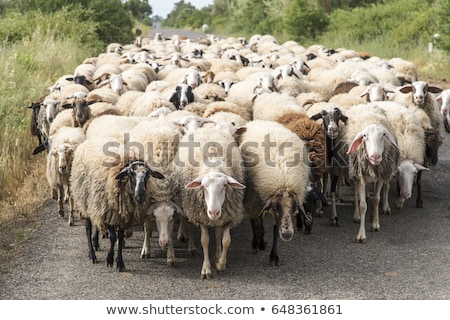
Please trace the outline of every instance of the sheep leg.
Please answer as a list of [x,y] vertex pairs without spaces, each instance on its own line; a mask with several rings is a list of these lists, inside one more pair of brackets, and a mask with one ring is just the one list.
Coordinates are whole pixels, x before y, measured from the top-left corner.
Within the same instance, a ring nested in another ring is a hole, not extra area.
[[63,186],[59,186],[57,192],[58,210],[59,215],[62,217],[64,217],[64,190]]
[[150,217],[147,217],[144,222],[144,240],[143,247],[141,251],[141,258],[150,258],[150,245],[151,229],[151,225],[152,221]]
[[[372,223],[371,230],[372,232],[376,232],[380,230],[379,209],[379,204],[381,199],[380,194],[381,196],[381,191],[386,182],[383,180],[378,180],[375,185],[375,188],[373,198],[372,219]],[[388,183],[387,181],[386,184]]]
[[69,215],[68,220],[68,225],[70,226],[74,226],[74,201],[73,197],[69,194],[68,207],[68,211]]
[[125,271],[125,265],[123,261],[123,257],[122,253],[123,249],[125,246],[124,236],[125,234],[124,230],[121,228],[120,227],[117,233],[118,237],[118,249],[116,261],[116,265],[119,272],[121,272]]
[[420,169],[417,173],[416,183],[417,187],[417,194],[416,207],[419,208],[423,208],[423,204],[421,192],[422,188],[422,172]]
[[397,194],[396,205],[395,205],[397,209],[399,209],[403,207],[405,200],[400,194],[400,186],[398,180],[397,181]]
[[[354,190],[354,207],[353,222],[358,223],[360,222],[361,218],[360,213],[359,194],[358,188],[355,185]],[[364,200],[366,200],[365,195],[365,191],[364,194]],[[362,186],[365,188],[365,185]]]
[[198,250],[195,244],[195,234],[194,236],[195,227],[193,224],[187,221],[184,222],[187,224],[188,234],[188,252],[192,255],[196,255],[198,252]]
[[278,245],[279,231],[279,227],[278,225],[274,225],[273,232],[273,239],[272,248],[270,254],[270,266],[279,266],[279,257],[277,251]]
[[388,181],[384,182],[382,187],[383,192],[382,197],[383,200],[382,211],[383,214],[391,214],[391,210],[389,204],[389,199],[390,183],[391,182]]
[[214,228],[215,234],[215,264],[217,265],[221,256],[222,252],[222,231],[222,227],[219,226]]
[[253,252],[255,252],[265,250],[265,246],[266,246],[264,239],[265,230],[264,229],[263,219],[261,215],[259,218],[253,219],[250,220],[252,229],[253,236],[252,245]]
[[227,253],[229,248],[231,244],[231,240],[230,229],[229,227],[224,227],[226,228],[221,229],[220,227],[222,236],[221,243],[222,248],[220,257],[217,263],[216,264],[216,270],[219,272],[224,272],[226,268],[227,260]]
[[212,274],[211,269],[211,265],[209,257],[209,231],[207,226],[201,225],[201,243],[203,250],[203,255],[204,255],[202,268],[201,273],[201,278],[204,279],[210,279]]
[[100,249],[99,242],[99,233],[100,233],[98,228],[96,228],[94,235],[92,239],[94,249],[96,250],[94,251],[98,251]]
[[[358,198],[359,196],[359,203],[358,208],[359,208],[360,224],[359,231],[357,237],[357,241],[361,243],[365,240],[366,240],[365,223],[365,218],[367,209],[366,194],[365,189],[366,189],[365,185],[360,182],[361,181],[356,181],[354,187],[355,193],[355,197],[357,200],[358,203]],[[356,193],[358,196],[358,197],[356,197]]]
[[333,175],[333,177],[331,183],[331,188],[330,192],[331,200],[331,225],[334,226],[338,227],[339,225],[338,216],[337,218],[336,201],[336,190],[339,179],[338,180],[338,175]]
[[93,263],[97,263],[98,262],[97,259],[94,249],[92,241],[92,224],[90,219],[88,218],[86,219],[85,220],[85,224],[86,234],[88,242],[89,256]]
[[182,217],[181,216],[177,234],[177,241],[182,242],[184,242],[189,239],[188,236],[187,234],[186,236],[187,223],[186,218]]
[[107,254],[106,262],[108,267],[112,267],[113,266],[114,256],[115,245],[117,238],[116,232],[113,226],[108,226],[108,230],[110,242],[110,248]]

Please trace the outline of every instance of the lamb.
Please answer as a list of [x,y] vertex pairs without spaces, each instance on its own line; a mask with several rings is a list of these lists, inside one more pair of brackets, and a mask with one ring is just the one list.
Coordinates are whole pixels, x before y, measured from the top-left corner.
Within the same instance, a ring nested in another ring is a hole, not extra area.
[[68,222],[69,226],[74,226],[74,212],[73,199],[70,193],[69,186],[69,180],[71,172],[73,156],[77,146],[85,140],[85,134],[81,128],[66,127],[62,127],[51,136],[49,137],[48,141],[50,148],[47,158],[46,169],[46,177],[49,185],[52,191],[53,197],[58,203],[58,212],[61,217],[64,217],[64,206],[63,208],[64,199],[67,198],[68,202],[68,209],[69,215]]
[[[374,106],[370,106],[366,104],[361,104],[348,109],[346,114],[349,120],[344,128],[344,139],[348,144],[348,173],[349,177],[353,183],[355,196],[354,220],[360,222],[359,232],[356,238],[357,242],[364,242],[366,239],[365,222],[365,217],[367,209],[366,196],[366,185],[369,183],[375,183],[373,198],[372,218],[371,231],[379,231],[380,227],[379,218],[379,207],[381,190],[384,184],[389,182],[395,174],[399,164],[400,153],[396,138],[395,132],[389,120],[381,109]],[[345,159],[344,151],[340,149],[341,158]]]
[[201,271],[201,278],[210,279],[212,274],[209,256],[209,228],[214,228],[216,232],[216,260],[215,267],[218,272],[222,272],[226,269],[228,249],[231,243],[230,230],[240,223],[243,219],[244,177],[241,154],[234,138],[229,134],[214,127],[200,127],[190,134],[184,135],[179,144],[179,150],[176,160],[179,164],[175,167],[178,184],[175,194],[181,193],[180,203],[189,222],[199,226],[201,230],[201,242],[203,249],[203,263]]
[[253,235],[252,246],[254,251],[265,249],[264,236],[263,218],[269,215],[274,225],[273,242],[269,260],[271,266],[278,266],[280,262],[277,246],[279,238],[285,241],[290,241],[294,235],[294,219],[297,214],[305,214],[303,206],[309,184],[310,170],[307,158],[307,151],[303,142],[296,134],[281,124],[274,121],[254,120],[247,123],[246,132],[242,134],[240,141],[240,148],[244,162],[246,187],[244,201],[245,210],[251,221]]
[[[396,208],[401,209],[405,201],[411,197],[414,179],[417,176],[416,184],[418,193],[416,203],[416,207],[423,207],[423,203],[421,195],[421,177],[418,173],[424,170],[430,170],[423,166],[425,155],[425,133],[418,118],[403,105],[392,102],[379,102],[375,104],[385,112],[395,131],[397,139],[397,143],[400,149],[400,157],[397,175],[397,181],[399,192],[396,202]],[[383,213],[390,213],[390,209],[388,205],[387,198],[390,185],[386,184],[383,199],[384,199],[383,208]]]
[[445,89],[447,90],[444,90],[437,96],[435,100],[439,103],[441,104],[440,112],[441,114],[444,118],[444,126],[447,133],[450,133],[450,89]]
[[92,242],[92,223],[103,233],[108,231],[110,242],[110,248],[106,257],[107,266],[113,267],[115,244],[118,239],[118,245],[116,261],[117,268],[120,272],[125,270],[122,254],[122,250],[124,246],[124,231],[142,222],[145,211],[149,205],[150,190],[147,186],[147,182],[150,177],[161,179],[165,178],[160,173],[152,169],[144,162],[128,153],[129,149],[123,144],[106,139],[88,139],[79,145],[74,155],[70,184],[70,188],[76,208],[81,218],[85,220],[89,252],[89,258],[96,264],[97,259]]
[[144,231],[144,242],[141,254],[142,259],[150,256],[150,244],[149,240],[151,233],[151,225],[155,220],[159,236],[159,243],[162,248],[167,248],[167,264],[172,267],[175,262],[175,255],[172,240],[172,235],[175,219],[184,214],[182,209],[173,201],[171,191],[174,177],[172,177],[174,163],[173,162],[174,157],[178,149],[178,145],[181,135],[180,128],[173,124],[167,121],[159,119],[154,121],[151,120],[143,121],[134,126],[130,133],[130,141],[133,145],[132,150],[151,167],[157,168],[160,173],[164,175],[165,179],[151,179],[149,182],[149,187],[152,191],[149,202],[150,204],[145,214]]

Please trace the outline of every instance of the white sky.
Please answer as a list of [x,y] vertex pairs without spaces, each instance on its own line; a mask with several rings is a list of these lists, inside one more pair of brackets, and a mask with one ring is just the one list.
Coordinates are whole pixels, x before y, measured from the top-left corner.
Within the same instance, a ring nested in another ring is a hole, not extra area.
[[[166,18],[169,13],[173,10],[174,6],[174,4],[180,1],[181,0],[149,0],[149,2],[148,2],[152,8],[153,14],[152,12],[152,16],[157,15],[162,16],[160,17]],[[185,3],[189,3],[198,9],[200,9],[209,5],[213,4],[214,0],[184,0]]]

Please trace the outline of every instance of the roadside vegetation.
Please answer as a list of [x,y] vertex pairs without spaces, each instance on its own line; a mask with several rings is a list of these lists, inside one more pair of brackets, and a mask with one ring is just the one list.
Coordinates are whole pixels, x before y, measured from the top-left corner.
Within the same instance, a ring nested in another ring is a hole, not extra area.
[[[151,29],[151,6],[144,0],[9,0],[0,0],[0,86],[0,193],[0,260],[2,251],[8,251],[16,240],[26,238],[28,234],[18,227],[22,221],[30,220],[38,209],[50,195],[45,177],[45,155],[32,156],[32,152],[39,141],[29,133],[31,110],[26,107],[45,94],[47,89],[62,75],[72,73],[75,67],[87,57],[96,56],[111,42],[129,43],[133,41],[135,28],[140,28],[146,35]],[[316,42],[334,48],[342,47],[369,52],[374,55],[385,57],[399,56],[412,61],[418,65],[421,75],[439,79],[448,79],[450,72],[450,23],[447,16],[450,11],[450,0],[387,0],[383,1],[281,0],[252,1],[248,0],[215,0],[212,6],[198,10],[187,1],[180,0],[162,25],[167,27],[184,28],[200,31],[203,24],[209,24],[208,33],[249,37],[254,34],[274,34],[281,43],[288,40],[295,40],[306,47]],[[438,49],[429,54],[427,48],[430,41]],[[2,241],[7,232],[8,242]]]

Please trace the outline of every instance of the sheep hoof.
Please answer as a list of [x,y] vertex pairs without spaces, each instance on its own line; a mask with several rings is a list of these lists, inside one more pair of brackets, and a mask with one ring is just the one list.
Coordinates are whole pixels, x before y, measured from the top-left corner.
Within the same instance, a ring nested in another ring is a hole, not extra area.
[[366,238],[357,238],[356,241],[358,243],[362,243],[362,244],[366,243]]
[[416,206],[418,208],[423,208],[423,205],[422,201],[417,201]]
[[[391,210],[389,209],[385,209],[387,210],[383,210],[383,214],[386,215],[390,215],[391,214]],[[400,209],[399,207],[398,209]]]
[[117,266],[117,270],[120,272],[124,272],[126,270],[125,267],[126,266],[119,266],[121,267]]
[[211,273],[207,273],[205,274],[201,274],[201,279],[208,279],[208,280],[212,278],[212,274]]
[[141,254],[141,259],[147,259],[151,257],[150,254],[151,253],[147,253],[145,254]]
[[175,266],[175,262],[171,260],[172,261],[167,261],[167,266],[173,268]]
[[331,226],[335,227],[339,227],[340,225],[337,217],[331,220]]

